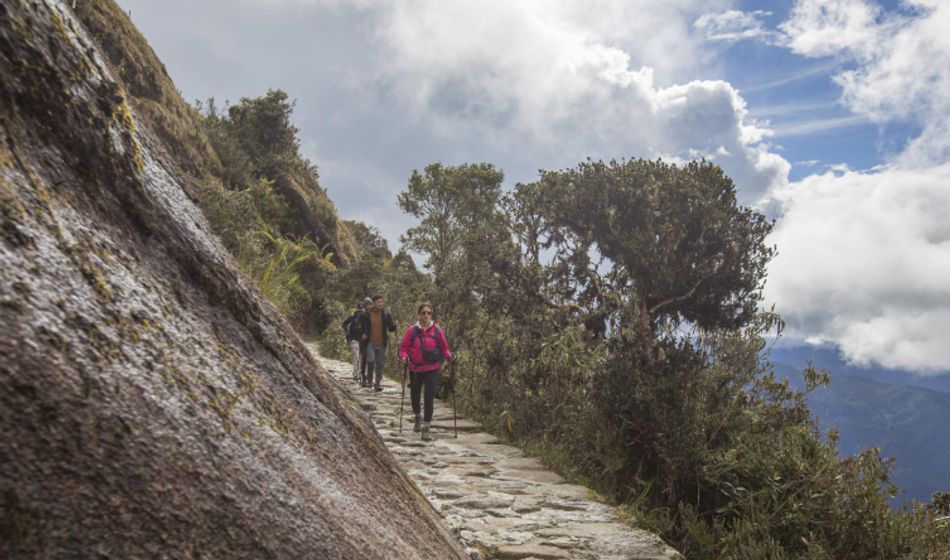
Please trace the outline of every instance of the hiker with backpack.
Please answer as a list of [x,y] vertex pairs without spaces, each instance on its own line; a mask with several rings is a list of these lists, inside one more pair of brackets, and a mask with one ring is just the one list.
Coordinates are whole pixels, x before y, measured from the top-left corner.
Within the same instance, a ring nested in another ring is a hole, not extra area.
[[366,298],[361,302],[359,302],[356,309],[343,321],[342,325],[346,339],[350,347],[354,381],[361,382],[362,377],[361,372],[361,366],[365,372],[365,365],[362,364],[365,353],[365,348],[363,344],[363,323],[361,319],[362,314],[372,306],[372,299]]
[[[443,360],[453,361],[453,358],[443,332],[433,321],[433,308],[429,303],[423,303],[417,308],[418,322],[407,330],[400,346],[399,359],[407,365],[410,373],[410,392],[411,404],[414,415],[414,431],[420,432],[423,440],[431,440],[430,429],[433,414],[434,398],[440,376],[440,371]],[[424,417],[420,413],[420,398],[424,388],[425,393],[424,406]]]
[[381,381],[383,374],[383,366],[386,348],[388,341],[388,332],[395,332],[399,324],[384,307],[382,296],[377,295],[372,298],[372,308],[361,317],[363,328],[363,338],[367,341],[366,352],[366,360],[370,365],[367,374],[371,379],[373,375],[373,369],[375,369],[375,380],[374,387],[376,391],[382,391]]

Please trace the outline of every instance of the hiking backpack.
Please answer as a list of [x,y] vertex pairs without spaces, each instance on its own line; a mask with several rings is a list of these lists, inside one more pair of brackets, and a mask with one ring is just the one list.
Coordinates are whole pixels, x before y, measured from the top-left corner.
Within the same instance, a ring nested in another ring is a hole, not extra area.
[[[440,330],[438,326],[435,326],[435,331],[434,335],[425,335],[418,326],[413,326],[413,340],[409,351],[413,347],[417,338],[419,341],[423,362],[416,365],[425,365],[437,363],[442,364],[442,356],[438,342]],[[422,338],[431,338],[435,340],[435,349],[426,348]]]
[[361,319],[361,315],[363,312],[358,310],[354,312],[349,324],[347,335],[348,339],[353,340],[360,340],[363,333],[363,329]]

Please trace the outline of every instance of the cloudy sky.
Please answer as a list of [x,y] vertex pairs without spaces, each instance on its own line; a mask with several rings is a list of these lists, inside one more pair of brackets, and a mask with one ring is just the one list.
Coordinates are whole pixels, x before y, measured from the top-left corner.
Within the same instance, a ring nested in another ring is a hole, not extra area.
[[318,166],[321,180],[343,217],[376,225],[395,249],[400,234],[413,223],[394,203],[413,170],[431,163],[490,162],[505,172],[507,185],[536,180],[539,169],[564,169],[587,158],[658,157],[677,162],[702,157],[718,162],[736,182],[741,200],[777,219],[772,241],[780,251],[770,268],[766,294],[789,324],[785,339],[838,345],[851,361],[933,374],[950,372],[950,3],[946,0],[466,0],[118,0],[161,58],[184,98],[235,102],[279,87],[296,101],[294,116],[305,156]]

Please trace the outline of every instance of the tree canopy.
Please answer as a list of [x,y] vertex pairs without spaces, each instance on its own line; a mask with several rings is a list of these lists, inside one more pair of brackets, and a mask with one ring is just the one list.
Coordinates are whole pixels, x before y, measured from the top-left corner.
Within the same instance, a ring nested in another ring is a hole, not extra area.
[[686,321],[705,328],[739,328],[748,323],[756,313],[767,264],[775,251],[764,242],[772,226],[761,214],[737,204],[734,184],[717,165],[694,161],[681,168],[661,161],[627,160],[619,162],[586,161],[571,170],[543,172],[539,187],[547,203],[538,207],[552,228],[576,239],[584,249],[593,248],[610,262],[609,287],[616,295],[631,293],[643,335],[653,335],[660,320]]

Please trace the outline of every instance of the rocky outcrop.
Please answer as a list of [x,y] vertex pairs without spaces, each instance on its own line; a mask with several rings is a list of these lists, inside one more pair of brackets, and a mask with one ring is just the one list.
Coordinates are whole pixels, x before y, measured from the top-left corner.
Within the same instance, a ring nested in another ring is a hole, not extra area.
[[124,90],[67,2],[56,0],[1,0],[0,5],[0,419],[0,558],[458,558],[463,554],[390,455],[372,426],[338,396],[326,374],[220,245],[172,172],[168,152],[128,105]]

